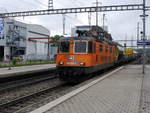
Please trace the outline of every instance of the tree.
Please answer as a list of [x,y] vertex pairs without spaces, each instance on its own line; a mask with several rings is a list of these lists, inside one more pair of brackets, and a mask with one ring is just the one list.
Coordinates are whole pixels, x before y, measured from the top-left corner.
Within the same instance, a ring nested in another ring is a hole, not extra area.
[[52,46],[58,46],[57,42],[61,37],[65,37],[62,35],[54,35],[56,36],[52,37]]

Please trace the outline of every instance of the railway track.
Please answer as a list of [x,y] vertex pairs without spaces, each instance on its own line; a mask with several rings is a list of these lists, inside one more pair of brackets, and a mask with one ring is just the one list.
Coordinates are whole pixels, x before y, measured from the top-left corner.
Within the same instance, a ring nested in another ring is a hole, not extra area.
[[51,79],[58,77],[59,76],[57,76],[53,74],[49,74],[45,76],[41,75],[43,76],[32,77],[24,79],[14,81],[0,84],[0,91],[1,93],[7,90],[10,90],[16,88],[22,87],[28,85],[36,84],[37,83]]
[[[28,112],[33,110],[39,107],[60,97],[88,83],[92,81],[97,78],[97,77],[102,76],[106,73],[108,73],[108,71],[106,72],[102,72],[95,74],[100,76],[95,76],[95,77],[83,82],[80,84],[73,86],[71,86],[65,83],[58,80],[58,78],[52,79],[47,82],[46,77],[45,80],[40,84],[45,84],[46,81],[48,85],[48,87],[44,88],[40,88],[41,86],[37,84],[36,88],[41,90],[37,90],[36,92],[29,93],[25,95],[20,96],[4,102],[2,103],[0,103],[0,113],[28,113]],[[29,83],[30,85],[34,85],[34,83]],[[54,85],[54,81],[59,81],[57,82]],[[32,91],[35,88],[31,88]],[[18,91],[18,86],[16,88]],[[110,71],[114,69],[110,69]],[[25,84],[21,85],[24,86],[24,85]],[[5,91],[7,91],[6,89]]]
[[[15,104],[20,103],[31,98],[35,96],[42,95],[43,93],[56,88],[57,86],[58,88],[58,84],[53,81],[58,81],[58,75],[54,72],[50,73],[48,73],[40,75],[37,75],[37,72],[35,77],[35,75],[30,75],[29,78],[22,79],[14,80],[10,82],[5,82],[0,84],[0,113],[7,113],[7,111],[8,110],[4,111],[5,108],[8,108],[12,106],[15,106]],[[47,82],[53,82],[51,83],[55,85],[53,85],[49,84],[49,87],[38,87],[38,85],[39,84],[43,84]],[[41,89],[39,90],[35,90],[34,86],[36,86],[37,88],[35,89]],[[32,91],[32,85],[34,90]],[[28,89],[28,87],[31,87],[31,88]],[[13,113],[11,112],[13,111],[9,112],[8,113]],[[27,93],[28,90],[29,93]],[[24,93],[25,91],[25,94],[22,93]],[[30,89],[31,91],[29,91]],[[9,81],[9,78],[8,79]]]
[[33,100],[33,99],[38,97],[39,99],[39,97],[47,94],[47,93],[60,88],[64,86],[66,84],[63,83],[61,83],[53,87],[48,87],[50,88],[43,89],[37,92],[29,94],[30,95],[26,95],[12,100],[4,103],[2,104],[0,104],[0,113],[12,113],[16,111],[14,110],[12,110],[11,107],[12,105],[13,107],[18,105],[18,102],[20,104],[25,102],[23,101],[27,101],[31,99]]

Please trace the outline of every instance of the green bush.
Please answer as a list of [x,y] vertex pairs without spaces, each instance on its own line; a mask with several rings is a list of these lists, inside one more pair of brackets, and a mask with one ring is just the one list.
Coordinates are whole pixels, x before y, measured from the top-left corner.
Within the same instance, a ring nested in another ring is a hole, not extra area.
[[16,65],[17,64],[17,60],[15,59],[12,60],[12,65]]
[[49,64],[53,64],[56,62],[54,61],[38,61],[34,62],[36,61],[32,62],[33,61],[25,62],[17,62],[16,58],[15,60],[14,58],[11,62],[13,63],[11,64],[5,64],[7,65],[3,64],[0,64],[0,68],[4,68],[12,66],[11,67],[27,66],[36,65]]

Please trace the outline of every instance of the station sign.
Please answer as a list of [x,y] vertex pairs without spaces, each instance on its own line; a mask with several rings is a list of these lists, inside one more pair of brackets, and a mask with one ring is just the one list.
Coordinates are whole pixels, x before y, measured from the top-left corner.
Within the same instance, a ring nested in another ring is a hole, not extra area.
[[146,42],[140,41],[136,43],[138,44],[137,45],[141,46],[145,45],[149,45],[150,47],[150,41],[144,41]]

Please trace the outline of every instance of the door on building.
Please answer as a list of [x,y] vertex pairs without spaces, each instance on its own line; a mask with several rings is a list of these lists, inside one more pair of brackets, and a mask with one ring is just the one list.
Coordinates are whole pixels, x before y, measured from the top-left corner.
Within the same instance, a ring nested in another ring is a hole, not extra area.
[[0,60],[1,62],[4,58],[4,46],[0,46]]

